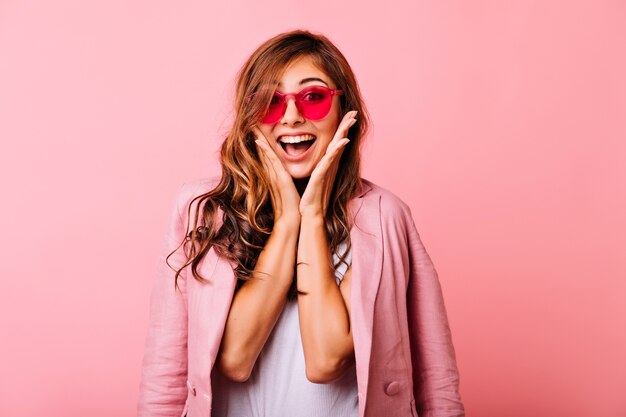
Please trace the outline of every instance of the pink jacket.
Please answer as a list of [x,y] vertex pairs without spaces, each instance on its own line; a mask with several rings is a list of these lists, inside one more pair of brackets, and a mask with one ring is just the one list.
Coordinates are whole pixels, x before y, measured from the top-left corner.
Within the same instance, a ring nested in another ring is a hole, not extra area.
[[[458,391],[459,379],[454,350],[438,276],[417,232],[409,207],[394,194],[364,179],[363,189],[350,203],[349,210],[357,216],[350,234],[352,250],[351,324],[353,331],[358,387],[359,417],[464,417],[464,408]],[[199,267],[200,275],[211,280],[210,284],[200,284],[186,268],[178,279],[180,291],[175,291],[173,272],[164,262],[164,257],[178,246],[186,232],[188,204],[192,198],[213,188],[217,178],[189,182],[182,186],[173,210],[152,292],[149,324],[142,370],[138,406],[138,417],[169,416],[210,417],[212,405],[211,372],[216,359],[236,282],[231,264],[210,250]],[[169,259],[172,265],[182,265],[184,257],[181,249]]]

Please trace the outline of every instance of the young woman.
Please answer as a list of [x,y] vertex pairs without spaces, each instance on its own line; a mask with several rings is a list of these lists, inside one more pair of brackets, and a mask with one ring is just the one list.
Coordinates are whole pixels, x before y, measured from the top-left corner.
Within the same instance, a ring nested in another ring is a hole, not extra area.
[[154,283],[138,407],[139,416],[239,417],[322,416],[352,417],[377,416],[464,416],[464,408],[458,392],[459,376],[438,276],[417,232],[408,206],[392,193],[360,177],[360,150],[369,121],[354,74],[341,52],[323,35],[297,30],[270,38],[253,53],[239,73],[236,89],[234,123],[221,148],[222,176],[183,184],[177,198],[163,250],[164,264]]

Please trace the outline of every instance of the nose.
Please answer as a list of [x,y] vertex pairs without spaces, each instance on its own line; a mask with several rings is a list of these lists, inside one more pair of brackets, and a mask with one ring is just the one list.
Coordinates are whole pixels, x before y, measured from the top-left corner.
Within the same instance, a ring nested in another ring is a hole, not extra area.
[[299,122],[304,122],[304,117],[300,113],[296,105],[295,97],[288,97],[286,100],[286,107],[285,112],[281,121],[282,124],[293,124]]

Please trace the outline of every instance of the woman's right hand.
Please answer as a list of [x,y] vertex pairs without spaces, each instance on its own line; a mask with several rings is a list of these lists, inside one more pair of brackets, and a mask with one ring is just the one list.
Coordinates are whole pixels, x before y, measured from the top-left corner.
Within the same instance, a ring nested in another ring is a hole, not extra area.
[[246,280],[233,296],[224,330],[216,363],[222,374],[234,381],[241,382],[248,380],[256,362],[284,307],[294,276],[300,223],[299,202],[300,198],[292,179],[258,127],[254,125],[253,132],[257,137],[256,141],[259,157],[269,182],[270,196],[274,214],[274,227],[257,259],[251,279]]
[[259,155],[270,182],[270,191],[274,216],[274,224],[285,222],[294,227],[299,227],[300,223],[300,197],[295,185],[290,175],[270,145],[267,139],[256,125],[251,128],[257,139],[255,141],[259,150]]

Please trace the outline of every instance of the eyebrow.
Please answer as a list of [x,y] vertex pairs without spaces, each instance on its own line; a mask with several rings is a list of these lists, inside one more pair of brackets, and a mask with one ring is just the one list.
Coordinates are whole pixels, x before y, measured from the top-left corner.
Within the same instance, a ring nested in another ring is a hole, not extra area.
[[[328,83],[321,79],[317,77],[310,77],[302,79],[299,83],[300,86],[309,82],[315,81],[319,81],[323,83],[327,86],[328,86]],[[283,84],[280,82],[276,85],[280,86]]]

